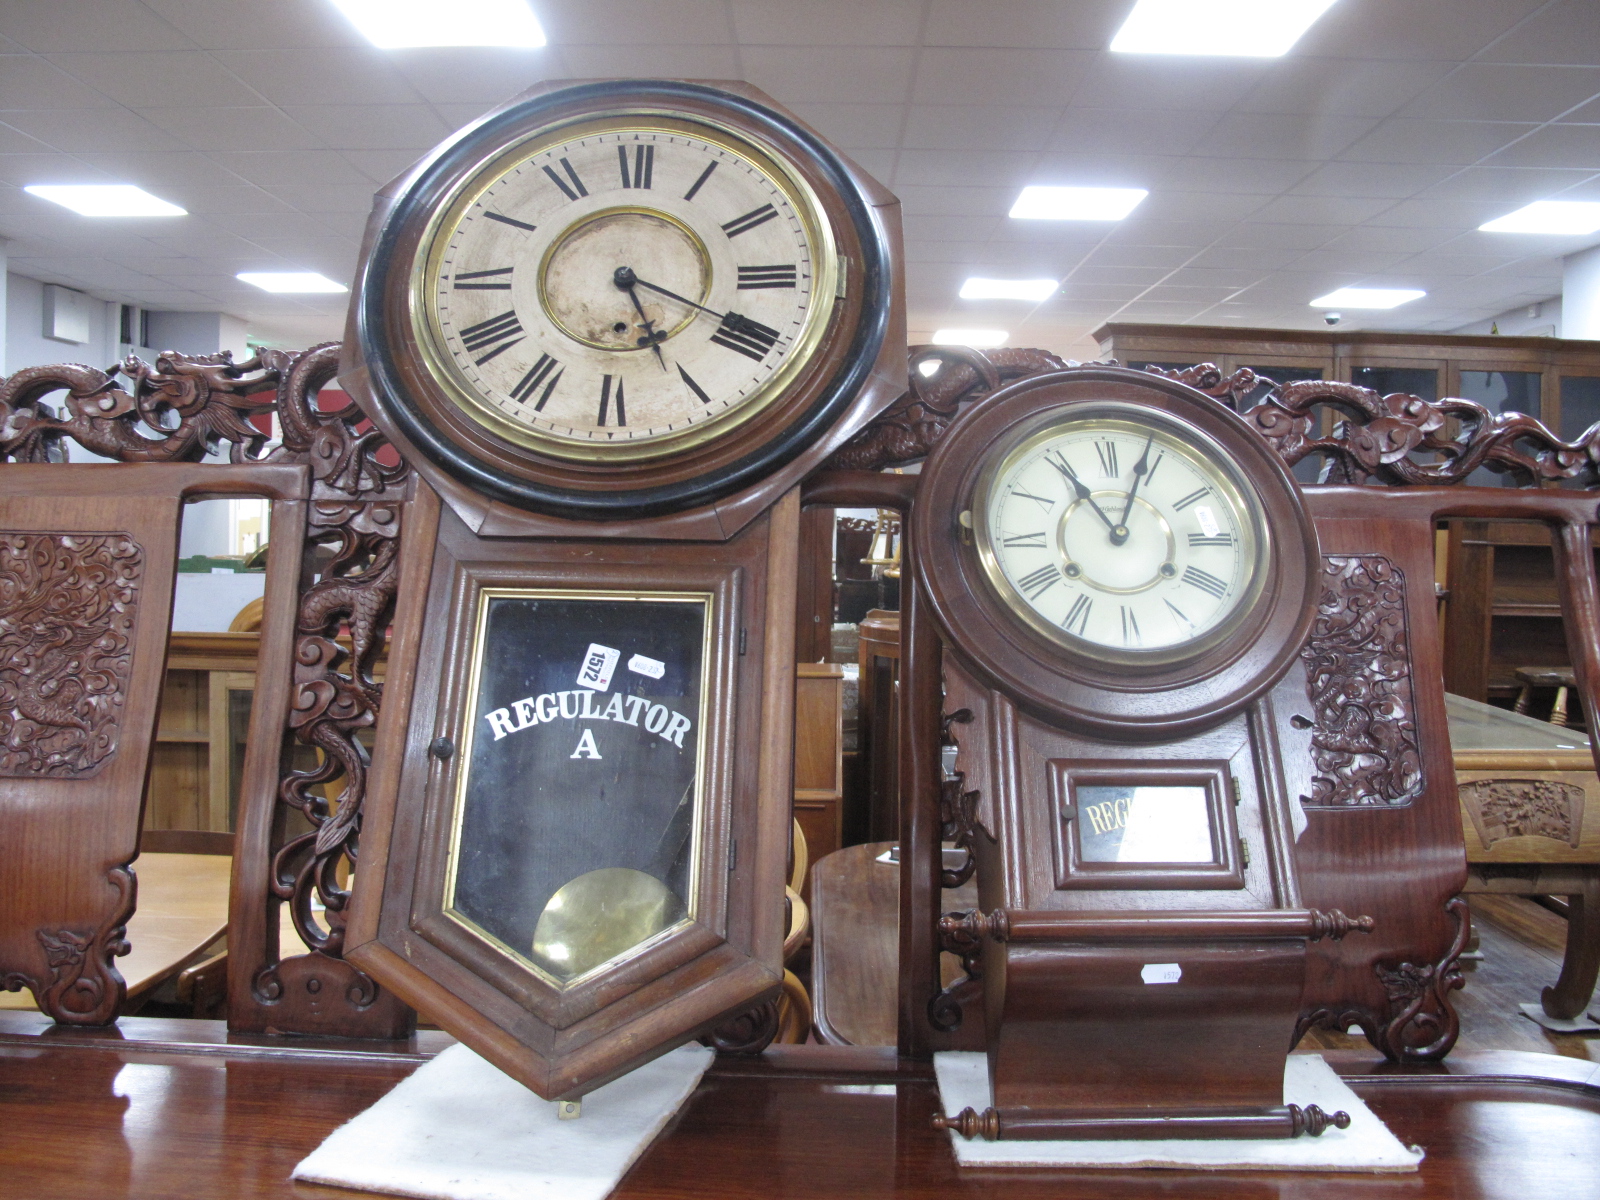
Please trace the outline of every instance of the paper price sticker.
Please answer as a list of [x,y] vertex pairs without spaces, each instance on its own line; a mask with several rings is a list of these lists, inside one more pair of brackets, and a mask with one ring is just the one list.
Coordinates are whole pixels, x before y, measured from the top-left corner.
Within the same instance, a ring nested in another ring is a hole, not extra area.
[[1180,982],[1182,973],[1180,964],[1175,963],[1144,964],[1141,973],[1142,980],[1146,985],[1173,984]]
[[640,654],[635,654],[629,659],[628,670],[655,679],[660,679],[665,673],[665,663]]
[[590,644],[578,673],[576,682],[581,687],[599,691],[607,691],[620,656],[620,650],[598,644]]
[[1216,537],[1220,532],[1220,527],[1210,507],[1203,505],[1195,505],[1194,514],[1206,537]]

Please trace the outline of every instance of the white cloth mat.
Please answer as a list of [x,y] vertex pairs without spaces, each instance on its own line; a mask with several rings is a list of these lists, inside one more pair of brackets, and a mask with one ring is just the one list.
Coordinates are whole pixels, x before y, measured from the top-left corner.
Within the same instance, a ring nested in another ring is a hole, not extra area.
[[1571,1019],[1564,1019],[1552,1017],[1545,1013],[1540,1003],[1524,1003],[1519,1005],[1520,1011],[1531,1020],[1548,1030],[1559,1033],[1582,1033],[1600,1031],[1600,1019],[1596,1019],[1600,1011],[1600,1004],[1585,1013]]
[[[1284,1103],[1315,1104],[1327,1112],[1348,1111],[1352,1121],[1348,1129],[1329,1128],[1319,1137],[1303,1136],[1291,1139],[985,1141],[979,1137],[969,1140],[950,1130],[958,1164],[965,1167],[1031,1166],[1092,1167],[1158,1167],[1212,1170],[1279,1170],[1355,1172],[1415,1172],[1424,1155],[1420,1148],[1406,1148],[1318,1054],[1294,1054],[1285,1063]],[[935,1066],[944,1112],[952,1117],[968,1106],[980,1112],[991,1105],[986,1055],[979,1052],[943,1052],[935,1055]]]
[[603,1200],[692,1092],[714,1057],[714,1051],[698,1045],[685,1045],[584,1096],[579,1119],[559,1120],[554,1102],[543,1100],[463,1045],[452,1046],[418,1069],[379,1101],[333,1133],[292,1172],[295,1180],[436,1200]]

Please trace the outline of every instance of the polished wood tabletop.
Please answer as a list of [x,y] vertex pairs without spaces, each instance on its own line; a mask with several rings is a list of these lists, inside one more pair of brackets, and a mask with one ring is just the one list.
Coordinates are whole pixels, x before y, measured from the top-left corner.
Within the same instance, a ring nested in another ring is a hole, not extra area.
[[[1363,1053],[1335,1052],[1327,1056],[1401,1139],[1428,1151],[1419,1175],[1387,1176],[1242,1172],[959,1170],[945,1136],[930,1127],[938,1096],[926,1064],[901,1064],[890,1050],[811,1046],[776,1047],[754,1061],[721,1057],[680,1113],[622,1181],[617,1200],[706,1200],[745,1196],[769,1200],[1012,1198],[1016,1200],[1136,1200],[1183,1197],[1289,1200],[1530,1200],[1588,1200],[1600,1178],[1600,1063],[1508,1052],[1454,1058],[1438,1068],[1396,1070]],[[450,1039],[431,1033],[374,1053],[332,1041],[229,1037],[218,1023],[127,1019],[112,1033],[53,1030],[35,1014],[0,1014],[0,1194],[31,1200],[107,1200],[166,1197],[200,1200],[351,1196],[350,1192],[290,1183],[290,1170],[335,1128],[373,1103]]]

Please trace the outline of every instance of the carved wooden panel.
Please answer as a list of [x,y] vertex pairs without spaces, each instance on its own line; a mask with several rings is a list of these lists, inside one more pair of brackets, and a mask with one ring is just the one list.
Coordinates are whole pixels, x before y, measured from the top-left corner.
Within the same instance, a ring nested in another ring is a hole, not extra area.
[[1311,634],[1302,652],[1314,714],[1312,741],[1315,772],[1309,806],[1407,805],[1422,793],[1425,784],[1418,743],[1405,606],[1405,579],[1403,571],[1382,554],[1325,555],[1318,610]]
[[132,634],[136,620],[143,563],[142,547],[122,533],[0,533],[0,776],[81,778],[95,775],[117,749],[127,685],[132,663]]
[[1581,785],[1546,779],[1509,778],[1470,781],[1459,784],[1459,796],[1485,849],[1504,839],[1521,836],[1539,836],[1577,847],[1581,839],[1584,791]]

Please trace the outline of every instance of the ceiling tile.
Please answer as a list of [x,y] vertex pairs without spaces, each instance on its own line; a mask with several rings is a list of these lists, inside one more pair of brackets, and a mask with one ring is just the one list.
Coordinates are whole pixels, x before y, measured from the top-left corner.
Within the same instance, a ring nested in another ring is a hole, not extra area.
[[1554,196],[1595,177],[1595,172],[1581,169],[1522,168],[1492,166],[1481,166],[1459,170],[1422,192],[1424,198],[1436,197],[1459,200],[1492,200],[1509,211],[1533,200]]
[[193,45],[178,27],[158,16],[138,0],[53,0],[49,3],[8,3],[0,6],[0,34],[38,53],[79,50],[89,46],[114,46],[128,51],[185,49]]
[[[259,50],[317,48],[333,46],[367,47],[370,43],[326,0],[271,0],[271,19],[263,19],[261,0],[142,0],[143,6],[166,20],[170,26],[180,30],[195,45],[207,48]],[[83,49],[93,44],[86,41],[72,48]]]
[[1393,201],[1385,199],[1294,195],[1281,196],[1265,205],[1251,216],[1253,222],[1323,225],[1353,225],[1372,218],[1392,206]]
[[213,54],[217,61],[272,103],[284,105],[415,103],[421,98],[414,88],[407,82],[386,53],[368,46],[300,50],[218,51]]
[[978,180],[987,184],[1021,186],[1031,180],[1035,171],[1036,156],[1025,152],[912,150],[900,151],[894,183],[897,185],[940,186],[944,185],[967,186]]
[[1162,246],[1105,244],[1095,248],[1085,260],[1086,265],[1101,267],[1125,266],[1130,267],[1157,268],[1163,271],[1174,271],[1194,256],[1192,249],[1184,246]]
[[1227,158],[1191,155],[1167,160],[1162,169],[1151,181],[1163,188],[1192,192],[1260,194],[1278,192],[1292,187],[1317,168],[1315,162],[1265,158]]
[[1496,154],[1485,162],[1485,166],[1538,167],[1559,167],[1600,170],[1600,126],[1559,124],[1548,125]]
[[41,56],[26,54],[0,55],[0,108],[38,109],[51,108],[110,108],[113,101]]
[[1380,251],[1404,253],[1414,253],[1432,248],[1462,236],[1456,230],[1395,227],[1361,226],[1333,238],[1324,248],[1331,252],[1362,253]]
[[902,104],[858,104],[803,103],[792,106],[794,113],[833,144],[843,149],[862,148],[893,148],[899,144],[901,127],[906,119],[907,107]]
[[1374,131],[1337,156],[1340,160],[1400,163],[1435,163],[1465,165],[1476,163],[1535,128],[1531,125],[1499,122],[1453,121],[1414,121],[1395,118],[1384,122]]
[[94,111],[88,120],[82,110],[60,110],[0,111],[0,120],[59,150],[66,151],[173,151],[185,149],[185,144],[148,121],[125,109],[113,107]]
[[1263,271],[1244,268],[1225,268],[1210,266],[1186,265],[1176,270],[1164,281],[1163,286],[1201,287],[1216,290],[1233,291],[1252,286],[1262,280]]
[[1237,268],[1257,273],[1276,270],[1299,255],[1296,249],[1256,246],[1248,247],[1214,246],[1202,251],[1192,259],[1191,266],[1198,268]]
[[1401,5],[1382,0],[1343,0],[1318,20],[1295,47],[1295,56],[1385,59],[1463,61],[1484,49],[1549,0],[1498,0],[1494,3],[1463,4],[1460,0],[1407,0]]
[[195,215],[281,213],[293,211],[291,206],[258,187],[240,184],[233,186],[222,185],[207,187],[177,185],[168,189],[164,197]]
[[1600,45],[1600,9],[1590,0],[1566,0],[1562,3],[1553,4],[1492,47],[1486,57],[1498,62],[1533,64],[1574,64],[1593,65],[1596,45]]
[[630,44],[613,45],[577,45],[561,47],[561,57],[567,68],[566,74],[573,78],[659,78],[732,79],[738,76],[739,51],[728,45]]
[[238,185],[247,182],[204,154],[190,149],[161,153],[137,153],[126,150],[81,152],[76,157],[118,181],[136,184],[160,195],[162,189],[191,186],[204,187]]
[[1551,121],[1571,108],[1600,95],[1600,66],[1563,67],[1486,63],[1466,63],[1407,105],[1399,115],[1407,118],[1539,122]]
[[0,155],[28,154],[33,155],[51,153],[50,148],[44,143],[7,125],[0,124]]
[[390,61],[394,71],[424,99],[436,103],[472,103],[480,113],[530,88],[545,79],[559,76],[553,52],[542,49],[479,47],[448,47],[411,50],[395,54]]
[[903,144],[908,148],[953,151],[1038,151],[1044,147],[1062,116],[1060,107],[1021,108],[980,105],[915,105],[910,108]]
[[1387,117],[1450,71],[1451,62],[1373,62],[1354,59],[1314,60],[1294,56],[1283,59],[1235,106],[1239,112]]
[[907,46],[916,44],[924,6],[921,0],[877,0],[865,5],[856,0],[741,0],[730,8],[737,40],[746,45],[848,45]]
[[1369,225],[1449,229],[1457,231],[1473,230],[1486,221],[1503,214],[1504,206],[1495,202],[1477,201],[1462,201],[1426,196],[1420,196],[1411,199],[1398,201],[1366,221]]
[[1421,165],[1402,163],[1338,162],[1319,167],[1288,190],[1294,195],[1345,196],[1400,199],[1414,195],[1460,171],[1458,167],[1442,164]]
[[1257,194],[1226,192],[1174,191],[1164,184],[1145,199],[1128,219],[1133,222],[1154,221],[1197,221],[1240,220],[1248,217],[1275,197],[1271,194]]
[[313,132],[322,139],[321,144],[337,149],[413,149],[420,154],[453,132],[427,105],[319,105],[304,107],[285,107],[284,112],[308,132]]
[[273,151],[237,151],[213,152],[210,156],[225,168],[257,185],[266,186],[278,183],[360,183],[366,177],[337,152],[329,150],[287,152]]
[[354,167],[354,172],[344,169],[337,178],[321,179],[299,176],[281,179],[282,183],[313,183],[322,182],[342,184],[355,182],[364,178],[374,184],[386,184],[406,171],[421,157],[412,150],[345,150],[338,153],[347,168]]
[[202,50],[157,52],[76,53],[51,55],[52,62],[111,100],[132,108],[163,108],[186,106],[199,109],[261,105],[264,98]]
[[370,183],[363,182],[352,184],[297,183],[280,183],[267,185],[263,190],[278,201],[295,210],[308,213],[358,213],[365,217],[373,207],[374,189]]
[[1087,109],[1072,107],[1067,109],[1047,147],[1051,151],[1081,154],[1146,155],[1176,155],[1188,153],[1206,132],[1216,124],[1219,114],[1209,111]]
[[1004,217],[941,216],[935,215],[906,214],[903,218],[904,234],[908,242],[982,241],[989,238]]
[[1289,271],[1313,272],[1332,271],[1354,273],[1364,275],[1391,269],[1410,256],[1403,253],[1390,251],[1360,251],[1336,248],[1325,248],[1306,252],[1286,265]]
[[1079,107],[1137,110],[1222,111],[1230,109],[1273,71],[1269,60],[1192,58],[1158,55],[1104,55],[1099,56],[1072,101]]
[[171,108],[142,109],[139,115],[200,151],[220,151],[243,147],[267,151],[310,150],[329,146],[330,142],[312,131],[320,127],[297,122],[278,107],[216,108],[186,106]]
[[1225,114],[1194,146],[1196,154],[1254,159],[1267,158],[1324,159],[1337,154],[1372,130],[1375,123],[1372,118],[1314,114],[1235,113]]
[[1065,5],[1058,0],[1010,0],[1006,2],[974,4],[969,0],[931,0],[923,40],[929,46],[972,47],[1007,47],[1098,50],[1108,46],[1127,8],[1126,0],[1079,0]]
[[910,49],[870,47],[839,47],[822,50],[800,50],[778,47],[744,47],[739,54],[747,78],[783,104],[815,102],[857,103],[901,103],[908,97],[914,54]]
[[730,44],[734,41],[726,5],[720,0],[651,0],[647,4],[632,0],[588,0],[557,4],[540,2],[539,16],[552,44],[613,46],[623,44],[665,45]]
[[916,64],[916,84],[912,99],[919,104],[942,105],[1003,105],[1020,107],[1065,104],[1072,98],[1095,59],[1087,52],[1041,49],[955,49],[931,47],[921,51]]
[[891,150],[863,148],[849,151],[846,155],[854,164],[874,179],[882,183],[892,178],[898,152]]

